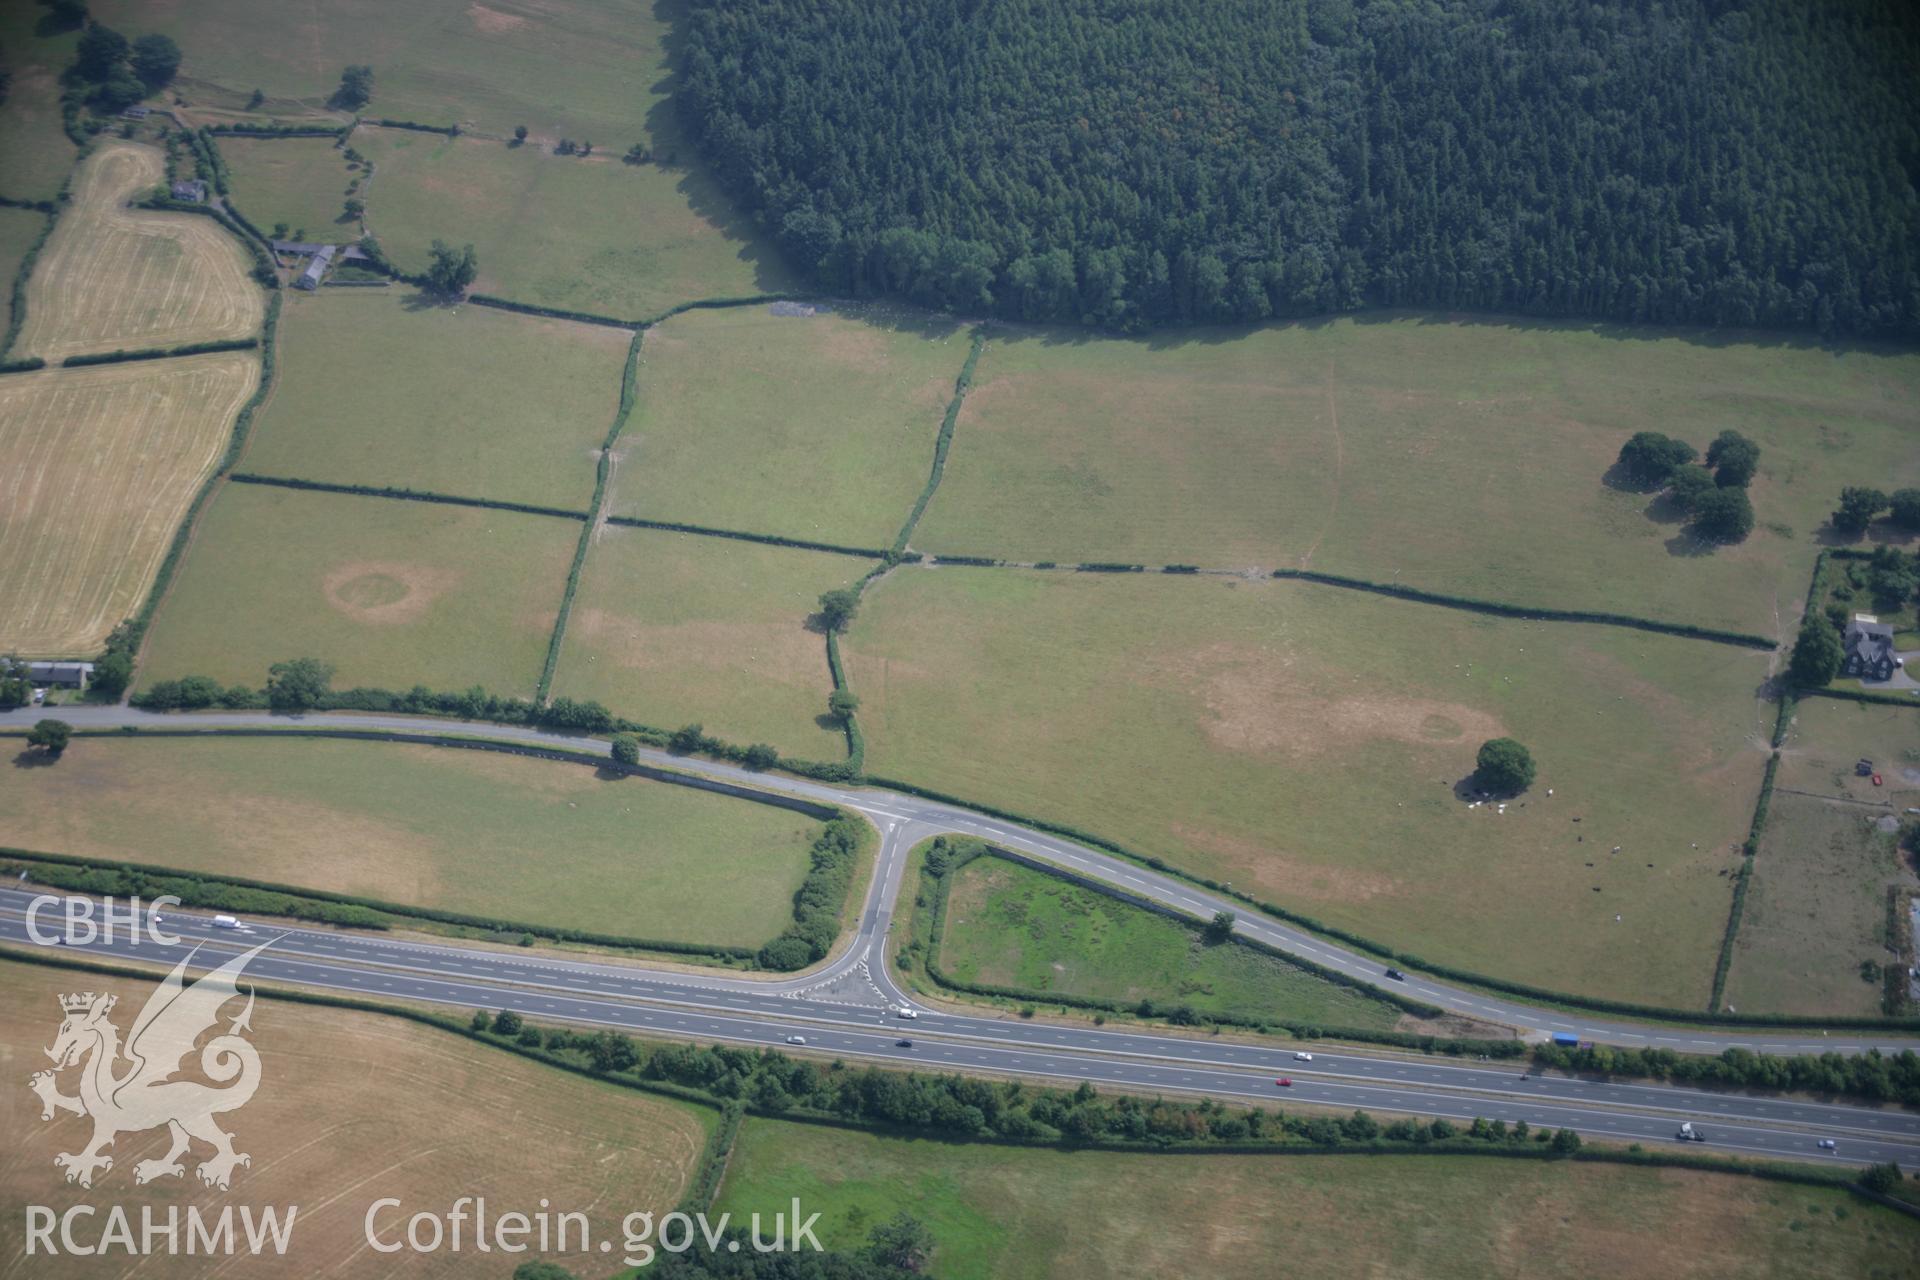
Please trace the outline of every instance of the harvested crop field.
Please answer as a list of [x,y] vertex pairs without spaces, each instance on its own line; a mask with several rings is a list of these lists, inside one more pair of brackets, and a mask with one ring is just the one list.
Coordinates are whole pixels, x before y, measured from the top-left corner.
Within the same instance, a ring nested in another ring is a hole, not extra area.
[[[1656,331],[1629,338],[1578,326],[1389,315],[1144,340],[1030,332],[993,340],[981,361],[958,424],[946,476],[914,540],[919,550],[1037,560],[1297,567],[1529,605],[1618,612],[1775,635],[1803,597],[1821,528],[1842,485],[1870,482],[1888,490],[1920,482],[1920,355],[1895,349],[1713,339]],[[1755,439],[1764,455],[1751,493],[1759,524],[1744,544],[1705,551],[1684,536],[1678,515],[1650,495],[1609,487],[1605,479],[1620,446],[1635,430],[1660,429],[1702,449],[1728,425]]]
[[247,254],[218,223],[204,216],[128,209],[125,204],[165,178],[163,156],[156,148],[115,140],[101,145],[82,165],[74,181],[71,202],[41,254],[28,288],[28,316],[14,354],[53,360],[75,354],[241,338],[257,335],[262,325],[266,295],[250,277]]
[[220,155],[230,171],[230,202],[265,232],[284,222],[293,238],[318,243],[350,243],[360,238],[358,221],[344,217],[346,188],[356,175],[348,170],[342,150],[329,138],[251,138],[228,136],[215,139]]
[[335,688],[363,685],[404,690],[419,682],[436,689],[463,689],[477,683],[498,694],[530,696],[537,682],[579,531],[576,521],[391,499],[306,492],[228,483],[203,515],[178,578],[155,619],[143,662],[143,681],[198,674],[259,688],[273,662],[310,655],[336,666]]
[[476,306],[436,307],[409,289],[324,289],[314,296],[290,295],[279,325],[275,391],[259,418],[242,465],[250,472],[303,479],[421,490],[585,511],[591,499],[598,453],[618,406],[630,334],[625,331],[528,317]]
[[[225,1274],[184,1249],[188,1205],[216,1220],[225,1201],[254,1208],[298,1206],[286,1253],[244,1257],[246,1276],[308,1277],[369,1271],[364,1222],[377,1199],[399,1198],[403,1210],[383,1209],[377,1221],[382,1240],[395,1240],[413,1211],[446,1212],[460,1196],[484,1197],[491,1213],[538,1213],[541,1203],[586,1214],[594,1237],[619,1241],[621,1216],[633,1211],[666,1213],[682,1194],[714,1119],[703,1108],[608,1085],[394,1017],[262,998],[253,1008],[249,1038],[259,1052],[261,1085],[246,1105],[219,1117],[251,1164],[234,1171],[232,1191],[222,1196],[201,1185],[193,1170],[210,1149],[196,1142],[182,1175],[135,1185],[135,1164],[166,1153],[165,1129],[123,1134],[91,1190],[64,1184],[53,1158],[82,1146],[86,1122],[69,1114],[45,1123],[25,1077],[49,1065],[41,1050],[60,1023],[60,995],[87,991],[111,993],[120,1001],[111,1018],[124,1032],[163,974],[141,980],[6,961],[0,969],[0,1065],[15,1084],[0,1099],[0,1123],[9,1137],[7,1159],[0,1161],[0,1212],[17,1225],[27,1205],[102,1205],[87,1240],[105,1227],[105,1199],[124,1208],[138,1233],[144,1207],[164,1224],[169,1208],[182,1212],[181,1252],[138,1260],[137,1268],[99,1258],[22,1262],[20,1236],[10,1234],[0,1270],[34,1277],[95,1276],[106,1266],[158,1278]],[[470,1224],[464,1250],[401,1254],[409,1277],[464,1277],[474,1271]],[[576,1269],[603,1267],[606,1256],[573,1250],[545,1255]],[[57,1081],[64,1092],[74,1091],[78,1073],[69,1069]],[[225,1012],[235,1017],[244,1006],[236,999]]]
[[1399,1026],[1403,1012],[1394,1006],[1240,943],[1205,944],[1198,928],[1081,885],[996,857],[980,856],[953,876],[938,961],[942,972],[967,983],[1100,998],[1131,1005],[1148,998],[1163,1009],[1182,1004],[1205,1015],[1219,1013],[1344,1029],[1389,1030]]
[[0,380],[0,546],[0,651],[33,656],[91,655],[114,627],[137,611],[198,488],[223,454],[236,413],[257,385],[258,360],[245,352],[9,376]]
[[888,547],[928,479],[938,429],[969,346],[966,331],[950,320],[876,308],[791,316],[758,307],[684,313],[649,331],[642,350],[639,408],[622,444],[622,462],[612,508],[616,514],[864,547]]
[[[0,845],[246,878],[486,917],[653,939],[755,947],[785,928],[818,823],[788,810],[636,777],[602,777],[590,766],[471,750],[302,739],[189,738],[163,741],[86,737],[75,740],[57,768],[0,797]],[[89,802],[101,794],[115,797],[112,806]]]
[[[843,647],[867,739],[869,771],[1080,828],[1309,915],[1435,960],[1559,990],[1687,1007],[1705,1001],[1738,856],[1762,774],[1772,709],[1754,700],[1768,660],[1761,652],[1603,627],[1504,620],[1311,584],[1210,577],[1040,572],[1006,569],[899,568],[871,587]],[[1513,735],[1531,748],[1540,772],[1532,790],[1503,812],[1457,793],[1483,740]]]
[[378,172],[368,198],[368,223],[396,264],[406,271],[423,270],[432,239],[475,244],[479,271],[475,290],[534,304],[633,320],[651,317],[681,302],[789,289],[794,282],[772,252],[752,238],[752,224],[735,216],[707,178],[695,171],[623,164],[612,146],[587,158],[552,155],[531,144],[512,149],[499,142],[370,128],[355,134],[355,146],[375,162]]
[[822,635],[807,625],[822,592],[852,584],[870,565],[861,559],[710,537],[606,526],[588,554],[554,685],[555,694],[599,700],[620,715],[668,729],[700,721],[709,733],[737,743],[768,742],[783,753],[813,759],[839,759],[846,749],[838,727],[820,724],[832,686]]
[[1021,1150],[982,1144],[930,1142],[750,1117],[741,1130],[716,1209],[768,1213],[794,1196],[822,1217],[816,1232],[827,1249],[860,1248],[871,1229],[905,1210],[927,1224],[937,1246],[926,1270],[947,1280],[1072,1280],[1127,1275],[1179,1275],[1251,1280],[1282,1276],[1528,1277],[1540,1273],[1542,1258],[1576,1259],[1579,1273],[1664,1280],[1670,1277],[1890,1280],[1910,1275],[1920,1224],[1832,1189],[1803,1187],[1707,1172],[1471,1157],[1163,1154]]

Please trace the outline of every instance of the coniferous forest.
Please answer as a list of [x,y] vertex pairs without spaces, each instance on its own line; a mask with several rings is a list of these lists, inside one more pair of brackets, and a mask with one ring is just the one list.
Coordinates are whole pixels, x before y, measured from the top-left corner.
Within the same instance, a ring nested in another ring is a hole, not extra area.
[[808,0],[699,0],[687,27],[679,106],[710,164],[822,289],[1019,318],[1127,329],[1325,313],[1370,306],[1423,306],[1654,323],[1781,327],[1852,336],[1920,337],[1920,6],[1897,0]]

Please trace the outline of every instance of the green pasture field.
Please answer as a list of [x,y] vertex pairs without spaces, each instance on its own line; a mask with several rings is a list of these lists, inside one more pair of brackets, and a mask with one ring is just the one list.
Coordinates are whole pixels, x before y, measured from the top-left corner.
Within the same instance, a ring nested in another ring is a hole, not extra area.
[[321,290],[310,296],[290,293],[278,330],[276,385],[242,461],[245,471],[341,483],[411,488],[584,511],[591,501],[598,453],[617,411],[630,335],[627,331],[523,316],[476,306],[440,307],[408,288]]
[[939,965],[949,975],[964,982],[1109,999],[1131,1004],[1148,997],[1160,1005],[1183,1003],[1204,1014],[1231,1013],[1342,1028],[1388,1030],[1399,1025],[1401,1011],[1350,988],[1319,978],[1274,956],[1237,943],[1206,945],[1198,930],[1151,911],[1001,858],[976,857],[957,873],[950,891]]
[[[46,216],[34,210],[0,207],[0,288],[7,290],[6,297],[10,300],[12,286],[23,258],[46,225]],[[0,304],[0,318],[8,314],[6,306]]]
[[202,517],[178,576],[155,621],[141,666],[144,681],[198,674],[258,689],[273,662],[309,655],[335,665],[334,687],[373,686],[404,690],[419,682],[436,689],[462,689],[477,683],[498,694],[531,696],[540,673],[580,526],[576,521],[408,501],[226,484]]
[[1915,886],[1914,876],[1902,868],[1894,832],[1881,832],[1875,823],[1886,814],[1856,805],[1775,791],[1766,833],[1759,847],[1729,974],[1726,1002],[1740,1012],[1838,1016],[1883,1014],[1879,976],[1863,977],[1861,962],[1896,963],[1886,944],[1888,885]]
[[1821,1277],[1886,1280],[1910,1274],[1920,1224],[1832,1189],[1794,1186],[1710,1172],[1450,1156],[1189,1155],[1043,1150],[921,1140],[752,1118],[741,1129],[715,1210],[768,1215],[797,1196],[807,1211],[823,1215],[815,1231],[827,1249],[861,1247],[870,1231],[904,1210],[928,1225],[936,1244],[927,1272],[948,1280],[1066,1280],[1123,1275],[1178,1275],[1260,1280],[1275,1276],[1519,1277],[1538,1274],[1542,1257],[1577,1259],[1580,1273],[1621,1277]]
[[851,585],[870,565],[856,558],[708,537],[606,525],[588,553],[552,690],[557,695],[600,701],[618,714],[667,729],[698,721],[713,735],[738,743],[767,742],[789,756],[833,760],[845,755],[845,741],[837,726],[821,722],[832,686],[822,635],[807,626],[821,592]]
[[[1032,331],[990,342],[962,412],[944,481],[914,539],[918,550],[1032,560],[1191,563],[1214,567],[1298,567],[1522,604],[1613,611],[1772,635],[1790,633],[1824,523],[1843,485],[1869,483],[1888,490],[1920,482],[1920,354],[1877,348],[1824,349],[1810,342],[1754,341],[1492,320],[1459,322],[1405,314],[1134,340]],[[1759,524],[1744,544],[1703,552],[1665,504],[1604,482],[1621,444],[1637,429],[1664,430],[1701,448],[1730,426],[1757,440],[1764,453],[1752,494]]]
[[[1753,695],[1768,673],[1765,653],[1608,627],[1506,620],[1313,584],[1233,578],[901,567],[872,586],[842,648],[867,740],[869,771],[1083,829],[1284,906],[1437,961],[1560,990],[1688,1007],[1705,1001],[1774,712]],[[1505,735],[1530,745],[1539,767],[1535,787],[1503,813],[1457,794],[1483,741]]]
[[0,845],[235,876],[496,918],[672,941],[758,946],[784,928],[819,824],[800,814],[660,782],[602,775],[592,767],[478,751],[306,739],[155,739],[82,737],[31,786],[11,787],[0,798]]
[[800,318],[755,308],[687,312],[648,332],[642,354],[640,408],[623,444],[623,463],[613,507],[616,514],[868,547],[889,546],[928,478],[938,429],[967,351],[967,334],[957,323],[914,312],[864,308]]
[[231,203],[268,234],[279,222],[287,224],[290,238],[320,243],[351,243],[361,238],[358,220],[347,217],[344,210],[347,188],[356,175],[348,170],[346,158],[331,138],[248,138],[231,136],[216,138],[216,145],[229,171]]
[[354,146],[377,165],[368,200],[367,224],[403,271],[423,271],[432,239],[475,244],[479,269],[476,289],[526,303],[631,319],[648,318],[679,302],[783,290],[793,282],[770,252],[750,239],[749,223],[735,217],[702,175],[650,165],[625,165],[611,143],[588,158],[554,156],[538,147],[393,130],[364,129],[354,134]]
[[268,10],[241,0],[196,0],[191,5],[154,0],[94,0],[92,16],[133,36],[156,30],[174,37],[185,53],[178,90],[192,102],[222,89],[244,96],[257,87],[276,99],[296,98],[320,108],[337,87],[343,66],[366,63],[376,69],[372,101],[360,114],[464,127],[505,135],[521,123],[540,135],[583,137],[621,149],[642,139],[664,96],[666,11],[653,4],[621,4],[611,0],[412,0],[401,6],[378,0],[332,0]]
[[[1920,709],[1857,703],[1838,699],[1811,697],[1796,702],[1776,778],[1776,787],[1846,798],[1864,805],[1879,805],[1898,815],[1908,806],[1920,806]],[[1863,758],[1872,761],[1883,782],[1875,788],[1870,777],[1856,776],[1855,763]]]
[[37,35],[49,12],[34,4],[17,2],[0,7],[0,69],[11,76],[4,103],[0,103],[0,194],[15,199],[53,199],[75,162],[77,151],[63,129],[58,78],[71,63],[79,29],[52,35]]

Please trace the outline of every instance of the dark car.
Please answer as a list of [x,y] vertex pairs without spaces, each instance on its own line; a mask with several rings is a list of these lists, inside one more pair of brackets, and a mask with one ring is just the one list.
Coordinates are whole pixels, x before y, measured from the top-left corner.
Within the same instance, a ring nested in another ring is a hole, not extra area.
[[1390,979],[1398,981],[1406,981],[1405,974],[1401,971],[1395,968],[1389,968],[1385,970],[1385,976]]
[[911,1039],[903,1038],[895,1041],[896,1047],[909,1048],[913,1048],[913,1042]]

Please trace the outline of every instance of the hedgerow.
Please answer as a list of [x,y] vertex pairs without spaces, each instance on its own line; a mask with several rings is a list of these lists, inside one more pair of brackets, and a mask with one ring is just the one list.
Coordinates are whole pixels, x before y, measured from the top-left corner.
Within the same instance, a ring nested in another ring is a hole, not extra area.
[[235,483],[286,488],[298,490],[347,494],[450,505],[495,509],[517,513],[577,520],[587,520],[588,512],[494,499],[468,497],[406,487],[379,486],[315,481],[288,477],[275,477],[235,472],[228,478]]
[[838,937],[860,851],[869,836],[869,828],[857,820],[842,818],[828,823],[809,851],[809,869],[793,899],[793,921],[781,934],[760,949],[756,958],[761,967],[782,971],[800,970],[825,957]]
[[113,351],[70,356],[62,360],[62,367],[74,367],[181,357],[202,354],[253,349],[259,345],[259,339],[255,337],[196,342],[174,346],[137,349],[119,349]]

